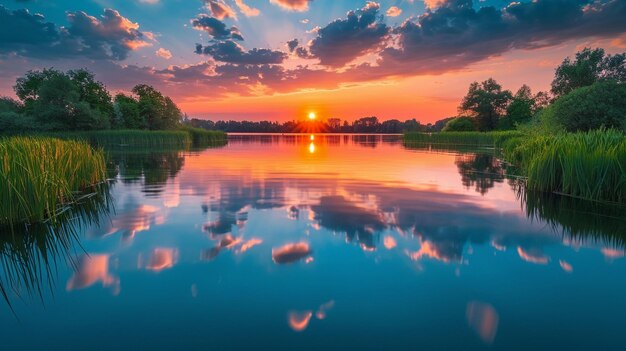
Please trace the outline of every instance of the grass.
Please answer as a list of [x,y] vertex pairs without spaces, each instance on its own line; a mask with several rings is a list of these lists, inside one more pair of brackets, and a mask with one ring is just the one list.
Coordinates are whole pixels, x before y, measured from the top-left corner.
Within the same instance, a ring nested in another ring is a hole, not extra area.
[[404,134],[404,142],[407,143],[444,144],[451,145],[476,146],[486,146],[495,147],[501,145],[505,140],[516,137],[522,136],[522,133],[515,131],[496,131],[492,132],[448,132],[432,133],[410,132]]
[[184,126],[177,130],[159,131],[135,130],[117,130],[95,131],[72,132],[48,134],[48,136],[72,140],[84,140],[95,146],[104,147],[108,149],[125,148],[172,148],[187,149],[192,146],[197,147],[226,144],[227,137],[226,134],[220,131],[210,131],[202,129]]
[[190,134],[191,136],[193,146],[225,145],[227,141],[227,136],[225,132],[219,131],[212,131],[188,126],[184,126],[180,129]]
[[96,150],[84,141],[61,140],[52,138],[34,137],[13,137],[0,140],[0,224],[12,226],[18,223],[32,223],[54,219],[66,204],[76,201],[80,192],[106,179],[106,165],[104,153],[100,150]]
[[134,130],[107,130],[105,131],[91,131],[77,132],[55,133],[50,135],[58,138],[72,140],[83,140],[95,146],[110,148],[123,147],[142,147],[146,148],[155,147],[170,147],[187,148],[192,145],[192,138],[190,133],[181,130],[175,131],[156,131]]
[[503,143],[503,154],[506,159],[519,167],[521,174],[527,177],[526,188],[531,191],[550,192],[559,193],[578,198],[598,201],[626,203],[626,139],[623,133],[613,130],[601,130],[582,133],[566,133],[549,136],[529,136],[521,138],[512,138]]

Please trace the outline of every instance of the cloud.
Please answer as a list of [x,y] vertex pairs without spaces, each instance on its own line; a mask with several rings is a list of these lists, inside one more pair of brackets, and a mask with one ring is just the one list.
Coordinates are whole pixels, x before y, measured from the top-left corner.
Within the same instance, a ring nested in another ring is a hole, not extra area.
[[0,53],[10,53],[26,57],[36,57],[50,59],[77,57],[86,57],[94,59],[124,60],[130,52],[146,46],[150,46],[155,41],[152,32],[139,31],[139,25],[120,15],[118,11],[106,8],[100,17],[91,16],[81,11],[67,13],[68,27],[58,26],[50,22],[46,22],[44,16],[40,14],[31,14],[27,9],[11,11],[0,5],[0,34],[0,49]]
[[309,8],[309,3],[313,1],[314,0],[270,0],[270,2],[277,5],[282,8],[290,11],[303,12],[307,11]]
[[402,14],[402,9],[401,9],[396,6],[392,6],[386,11],[386,15],[390,17],[396,17]]
[[260,15],[260,10],[256,8],[251,7],[244,3],[243,0],[235,0],[235,2],[239,9],[245,16],[250,17],[254,17]]
[[268,49],[259,49],[255,48],[246,52],[240,45],[230,40],[213,43],[203,47],[202,45],[198,44],[196,46],[196,53],[210,56],[217,61],[229,63],[253,65],[276,64],[280,64],[286,59],[287,55],[280,51],[275,51]]
[[434,9],[440,6],[446,2],[446,0],[424,0],[425,7],[428,9]]
[[235,19],[237,18],[236,13],[232,8],[221,0],[204,0],[205,5],[207,9],[211,11],[212,15],[217,19],[222,20],[226,18],[230,18]]
[[153,4],[155,4],[159,3],[159,0],[139,0],[140,3]]
[[217,18],[204,15],[201,15],[197,18],[192,20],[192,25],[195,29],[205,31],[214,38],[220,40],[225,40],[230,39],[243,41],[244,40],[238,28],[234,26],[229,28],[221,21]]
[[171,52],[168,50],[163,48],[159,48],[155,53],[158,57],[165,58],[163,59],[169,60],[172,56]]
[[367,53],[375,50],[381,47],[390,31],[390,27],[378,21],[380,5],[373,2],[368,2],[362,9],[348,12],[346,19],[338,19],[332,22],[318,31],[318,36],[312,40],[309,46],[309,50],[313,57],[319,58],[321,65],[336,67],[340,67],[353,60]]

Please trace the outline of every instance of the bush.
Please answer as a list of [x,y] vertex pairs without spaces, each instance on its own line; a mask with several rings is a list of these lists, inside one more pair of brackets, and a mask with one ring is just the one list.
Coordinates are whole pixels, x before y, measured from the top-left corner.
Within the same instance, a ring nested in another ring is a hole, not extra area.
[[551,123],[561,125],[566,131],[573,132],[594,130],[602,127],[622,130],[626,130],[626,84],[620,84],[612,81],[596,83],[590,86],[579,88],[563,96],[554,102],[553,105],[546,109],[542,116],[544,123],[550,125]]
[[476,127],[474,119],[470,117],[457,117],[447,122],[446,126],[441,130],[444,132],[457,132],[476,131]]

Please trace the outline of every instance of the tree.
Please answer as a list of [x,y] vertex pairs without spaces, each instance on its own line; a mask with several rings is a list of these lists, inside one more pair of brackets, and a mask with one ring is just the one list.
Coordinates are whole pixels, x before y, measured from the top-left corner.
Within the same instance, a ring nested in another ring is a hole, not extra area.
[[568,57],[557,67],[551,90],[555,97],[557,98],[573,91],[578,88],[588,86],[600,81],[612,80],[622,83],[626,83],[626,53],[605,56],[605,51],[600,48],[592,49],[586,48],[575,54],[575,60],[573,61]]
[[529,122],[531,119],[537,112],[545,107],[549,101],[548,94],[544,92],[540,92],[533,96],[531,89],[527,85],[523,85],[515,94],[507,108],[506,117],[501,119],[498,128],[502,130],[514,129],[519,125]]
[[142,84],[134,87],[132,92],[137,95],[138,107],[140,118],[146,121],[148,128],[152,130],[174,129],[180,122],[182,118],[182,113],[170,98],[165,96],[161,93],[149,85]]
[[470,85],[467,95],[464,98],[459,108],[459,113],[476,119],[476,125],[479,131],[489,131],[495,129],[501,116],[504,115],[507,106],[512,97],[510,91],[501,89],[503,88],[493,79],[491,78],[481,83],[475,82]]
[[475,121],[472,117],[461,116],[463,117],[458,117],[448,121],[445,126],[442,130],[444,132],[449,132],[472,131],[476,131]]
[[114,110],[116,122],[116,125],[122,128],[131,129],[147,129],[148,127],[147,121],[140,114],[138,101],[132,97],[120,93],[115,96],[114,103]]
[[77,70],[70,70],[67,74],[72,81],[77,87],[80,95],[79,99],[89,104],[92,109],[96,109],[101,113],[111,116],[113,113],[113,103],[110,95],[103,83],[95,80],[94,74],[84,69],[79,69]]
[[621,84],[614,81],[608,81],[604,82],[598,82],[590,86],[577,89],[557,99],[551,106],[546,109],[542,115],[543,123],[560,125],[570,132],[582,131],[586,131],[603,127],[626,130],[626,84]]

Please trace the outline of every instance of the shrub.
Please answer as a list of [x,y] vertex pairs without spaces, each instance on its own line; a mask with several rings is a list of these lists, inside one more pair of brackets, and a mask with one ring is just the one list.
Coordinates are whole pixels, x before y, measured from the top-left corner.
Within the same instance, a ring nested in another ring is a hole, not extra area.
[[594,130],[602,127],[622,130],[626,130],[626,84],[620,84],[612,81],[596,83],[590,86],[579,88],[563,96],[554,102],[553,105],[545,110],[542,117],[545,124],[555,123],[562,126],[566,131],[573,132]]
[[470,117],[457,117],[447,122],[446,126],[441,130],[444,132],[459,132],[476,131],[476,127],[474,119]]

